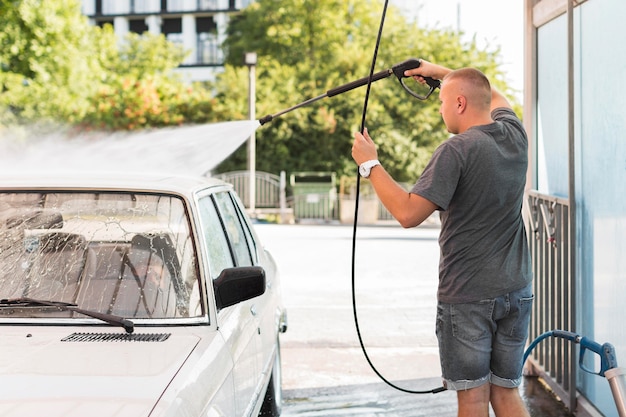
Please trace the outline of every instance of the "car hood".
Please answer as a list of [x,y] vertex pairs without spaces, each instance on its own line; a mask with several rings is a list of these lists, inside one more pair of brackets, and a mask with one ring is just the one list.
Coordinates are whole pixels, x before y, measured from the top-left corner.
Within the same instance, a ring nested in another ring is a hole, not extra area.
[[132,334],[132,339],[126,333],[104,332],[75,333],[71,331],[49,331],[32,328],[18,328],[22,331],[12,330],[3,334],[0,344],[0,374],[2,378],[0,393],[0,415],[7,417],[42,415],[49,417],[98,416],[148,416],[166,388],[198,343],[199,337],[192,334],[149,333],[142,331]]

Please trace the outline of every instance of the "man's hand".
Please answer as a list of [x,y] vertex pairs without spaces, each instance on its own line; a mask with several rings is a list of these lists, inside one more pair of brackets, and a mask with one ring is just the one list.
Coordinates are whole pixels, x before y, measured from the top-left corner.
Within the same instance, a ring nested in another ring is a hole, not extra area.
[[377,151],[376,146],[369,135],[367,129],[364,129],[364,135],[359,132],[355,132],[354,136],[354,140],[352,148],[352,156],[355,162],[359,165],[369,160],[373,160],[378,159]]
[[423,77],[429,77],[438,80],[442,80],[451,70],[445,67],[435,64],[428,62],[430,61],[422,60],[420,62],[420,66],[417,68],[406,70],[404,74],[406,76],[412,76],[414,80],[415,80],[423,84],[427,83],[426,82]]

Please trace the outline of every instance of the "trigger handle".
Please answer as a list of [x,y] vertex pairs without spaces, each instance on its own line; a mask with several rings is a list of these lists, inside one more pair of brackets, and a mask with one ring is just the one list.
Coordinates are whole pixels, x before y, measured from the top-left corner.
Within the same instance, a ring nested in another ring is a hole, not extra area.
[[408,93],[417,98],[421,100],[425,100],[433,93],[435,89],[440,87],[440,81],[432,78],[433,77],[423,77],[427,84],[430,88],[430,91],[424,96],[418,94],[411,90],[404,82],[404,78],[409,78],[403,74],[406,70],[418,68],[421,64],[421,59],[411,58],[393,66],[392,71],[398,79],[403,87]]

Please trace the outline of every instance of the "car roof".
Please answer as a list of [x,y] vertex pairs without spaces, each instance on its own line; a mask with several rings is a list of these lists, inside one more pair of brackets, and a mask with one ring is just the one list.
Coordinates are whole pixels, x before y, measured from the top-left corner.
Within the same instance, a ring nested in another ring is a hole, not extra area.
[[104,190],[108,191],[119,190],[130,191],[175,193],[185,195],[190,195],[202,189],[224,186],[232,187],[228,184],[215,178],[200,176],[190,176],[167,173],[103,172],[76,171],[58,172],[43,172],[14,173],[0,173],[0,191],[21,190],[40,190],[44,189],[53,190],[69,189],[74,190]]

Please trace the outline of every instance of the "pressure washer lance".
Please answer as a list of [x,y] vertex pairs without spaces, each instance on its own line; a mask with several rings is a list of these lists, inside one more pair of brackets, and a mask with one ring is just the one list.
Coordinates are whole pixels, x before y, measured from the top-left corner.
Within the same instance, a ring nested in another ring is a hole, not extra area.
[[[392,68],[372,74],[371,83],[389,77],[392,73],[396,76],[404,89],[411,95],[420,100],[426,100],[433,93],[435,89],[440,87],[440,81],[429,77],[423,77],[430,88],[426,95],[422,95],[418,94],[412,90],[405,84],[404,79],[409,77],[404,75],[405,70],[418,68],[421,63],[421,59],[412,58],[393,66]],[[369,81],[369,77],[365,77],[329,90],[325,93],[316,97],[311,98],[303,102],[274,114],[265,116],[258,120],[262,126],[275,118],[299,108],[313,103],[327,97],[332,97],[362,86],[367,85]]]
[[[523,362],[525,362],[531,352],[540,342],[548,337],[552,337],[565,339],[575,343],[580,344],[579,363],[579,367],[584,371],[588,373],[604,377],[608,380],[617,410],[620,417],[626,417],[626,368],[618,368],[614,345],[608,343],[600,344],[583,336],[567,331],[555,329],[544,333],[537,337],[527,348],[524,355]],[[600,356],[600,370],[597,372],[587,367],[584,363],[584,356],[587,349],[593,352]]]

